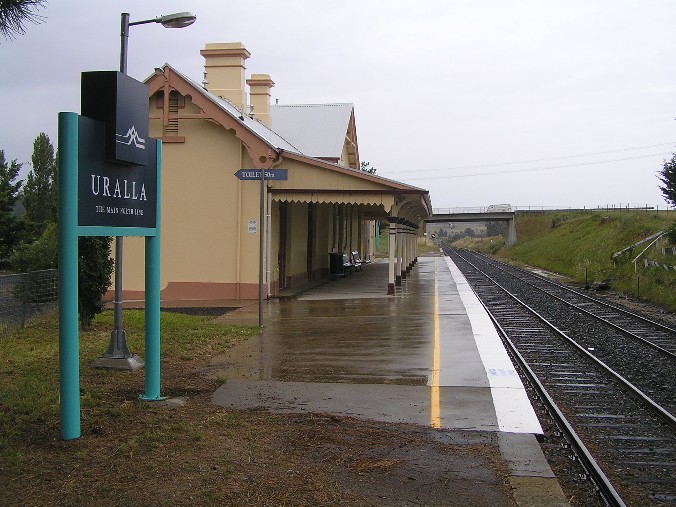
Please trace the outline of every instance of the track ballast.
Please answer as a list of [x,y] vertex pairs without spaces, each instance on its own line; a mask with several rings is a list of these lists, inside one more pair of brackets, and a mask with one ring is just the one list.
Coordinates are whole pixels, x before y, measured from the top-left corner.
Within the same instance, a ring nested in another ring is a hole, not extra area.
[[675,365],[676,331],[664,325],[570,289],[539,276],[510,266],[474,252],[450,250],[449,254],[506,335],[517,356],[523,360],[555,407],[549,410],[560,412],[585,449],[594,464],[584,464],[593,477],[596,467],[601,475],[594,479],[610,505],[676,505],[676,405],[676,384]]

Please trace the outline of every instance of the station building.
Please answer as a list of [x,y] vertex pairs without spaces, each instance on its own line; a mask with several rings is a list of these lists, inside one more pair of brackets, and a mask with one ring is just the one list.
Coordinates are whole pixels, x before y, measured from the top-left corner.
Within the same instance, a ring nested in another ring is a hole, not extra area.
[[[269,102],[274,81],[267,74],[253,74],[246,80],[245,64],[251,53],[240,43],[207,44],[201,53],[205,61],[204,82],[195,82],[167,63],[146,80],[149,93],[150,136],[162,140],[161,211],[161,299],[165,301],[210,300],[242,300],[258,298],[260,234],[264,234],[264,274],[267,296],[331,276],[331,254],[356,252],[365,261],[373,256],[376,242],[376,220],[389,224],[389,279],[383,281],[383,290],[393,294],[396,283],[415,261],[417,237],[423,233],[425,219],[432,215],[429,191],[361,171],[354,108],[350,103],[334,104],[273,105]],[[125,300],[142,299],[144,283],[143,238],[126,238],[124,243],[123,282]],[[241,170],[287,169],[286,180],[266,180],[262,192],[260,181],[241,180],[235,175]],[[261,201],[264,208],[264,224],[260,223]]]

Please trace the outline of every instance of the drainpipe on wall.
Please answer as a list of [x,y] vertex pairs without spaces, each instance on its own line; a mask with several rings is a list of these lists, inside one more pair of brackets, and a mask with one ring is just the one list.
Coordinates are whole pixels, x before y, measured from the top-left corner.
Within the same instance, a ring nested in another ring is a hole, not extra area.
[[271,220],[272,197],[272,193],[268,191],[267,216],[267,253],[266,257],[267,269],[266,276],[267,274],[267,299],[269,300],[271,297],[271,234],[272,224]]
[[[241,228],[242,220],[242,181],[237,178],[237,217],[236,240],[236,283],[235,287],[236,295],[236,299],[239,300],[240,298],[241,264],[241,236],[242,232]],[[240,141],[239,156],[239,168],[243,168],[243,157],[242,152],[243,146]]]

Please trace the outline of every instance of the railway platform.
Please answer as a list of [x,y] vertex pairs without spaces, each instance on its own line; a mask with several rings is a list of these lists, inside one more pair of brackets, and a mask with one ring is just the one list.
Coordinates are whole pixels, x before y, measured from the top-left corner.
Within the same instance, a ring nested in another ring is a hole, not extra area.
[[[266,409],[274,412],[332,414],[392,423],[406,423],[429,427],[447,436],[474,434],[499,457],[504,481],[511,486],[512,498],[500,498],[497,504],[532,506],[569,505],[539,446],[536,435],[543,433],[523,386],[487,314],[456,266],[441,253],[422,256],[393,296],[386,296],[387,262],[373,262],[350,276],[315,287],[291,299],[266,302],[263,313],[265,326],[261,333],[233,348],[226,356],[215,358],[209,369],[222,372],[228,381],[213,394],[214,404],[241,409]],[[256,302],[217,318],[224,322],[257,324],[258,307]],[[496,504],[496,492],[477,479],[477,505]],[[467,467],[477,466],[468,461]]]

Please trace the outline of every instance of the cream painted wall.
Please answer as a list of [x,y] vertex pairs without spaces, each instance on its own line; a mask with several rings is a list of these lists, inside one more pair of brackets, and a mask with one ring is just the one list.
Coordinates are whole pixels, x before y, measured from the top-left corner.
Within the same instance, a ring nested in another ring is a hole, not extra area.
[[[259,235],[263,229],[259,223],[260,207],[260,181],[245,181],[240,183],[241,187],[240,218],[241,227],[239,236],[240,240],[240,283],[258,283],[259,257],[260,244]],[[245,149],[243,155],[242,165],[230,174],[233,180],[239,181],[233,174],[241,168],[253,168],[254,164]],[[237,202],[232,202],[230,208],[236,221]],[[256,233],[250,233],[248,227],[250,222],[256,224]],[[267,192],[264,196],[264,209],[267,209]],[[231,131],[227,133],[234,138]],[[268,212],[264,211],[264,217]],[[266,240],[263,247],[266,248]]]
[[[238,169],[255,167],[246,150],[231,130],[199,118],[200,110],[191,103],[188,95],[183,112],[195,114],[194,118],[180,119],[177,136],[185,137],[185,143],[163,143],[162,198],[162,249],[161,288],[172,282],[205,283],[246,286],[250,297],[251,287],[258,284],[260,188],[257,181],[241,182],[233,175]],[[383,190],[382,184],[284,157],[277,166],[288,169],[289,180],[268,182],[274,189],[310,189],[351,192],[365,190]],[[287,253],[286,275],[298,282],[307,271],[307,203],[293,202],[288,204]],[[344,245],[334,245],[337,204],[320,202],[314,204],[316,225],[313,247],[313,269],[329,268],[329,251],[335,246],[342,250]],[[123,289],[127,291],[142,291],[144,287],[144,238],[125,238]],[[273,200],[271,240],[271,281],[279,281],[279,203]],[[351,240],[347,244],[356,250],[360,244],[357,207],[351,217]],[[159,139],[162,135],[162,125],[160,119],[150,119],[150,135]],[[150,101],[150,117],[160,118],[162,113],[153,97]],[[347,220],[343,215],[344,236],[350,232]],[[249,223],[255,226],[255,233],[249,232]],[[349,206],[340,205],[344,211],[349,211]],[[387,193],[383,199],[392,199]]]
[[[246,227],[248,219],[258,219],[258,186],[239,182],[234,174],[241,166],[241,143],[235,136],[212,123],[199,120],[181,120],[178,134],[185,137],[186,143],[164,143],[162,177],[162,257],[161,286],[165,287],[168,282],[232,282],[237,280],[237,251],[239,246],[242,250],[240,271],[244,279],[257,280],[258,243],[256,234],[247,234]],[[130,239],[125,241],[124,270],[124,290],[144,290],[143,239]],[[150,136],[161,137],[161,126],[158,120],[152,120]],[[237,204],[242,201],[242,221],[238,222]],[[151,100],[151,115],[155,103]],[[254,265],[255,277],[250,274]],[[187,100],[186,109],[192,107]],[[256,259],[250,259],[254,251]]]
[[333,227],[332,214],[333,205],[323,204],[315,204],[315,214],[316,220],[314,252],[314,269],[329,268],[329,253],[332,247],[331,240]]
[[279,236],[280,232],[279,215],[280,217],[279,208],[279,203],[274,200],[272,204],[271,217],[272,224],[271,229],[271,248],[270,257],[272,262],[271,267],[271,283],[279,282],[279,265],[278,261],[279,255]]
[[[305,250],[307,242],[307,230],[302,226],[307,223],[307,203],[288,203],[287,218],[291,226],[287,230],[287,266],[286,275],[290,277],[302,274],[307,272],[307,260]],[[332,245],[333,223],[333,204],[314,203],[315,231],[313,247],[313,270],[328,269],[329,265],[329,255]],[[280,231],[279,216],[279,205],[278,201],[273,201],[272,211],[271,248],[272,267],[271,278],[272,282],[279,282],[279,266],[277,261],[279,253],[279,235]]]
[[287,255],[287,276],[296,276],[307,272],[307,256],[306,252],[307,242],[307,225],[308,221],[307,214],[307,203],[290,203],[288,213],[289,225],[287,237],[288,246]]
[[349,167],[349,155],[347,143],[346,141],[343,146],[343,147],[339,161],[338,160],[338,165],[344,166],[345,167]]
[[[312,167],[299,161],[283,158],[281,167],[288,168],[288,180],[276,182],[274,184],[276,188],[310,188],[322,190],[334,190],[338,191],[347,190],[382,190],[384,185],[374,182],[355,178],[350,175],[342,174],[334,170]],[[357,172],[358,171],[346,169],[351,172]]]
[[[333,248],[333,229],[334,225],[333,216],[333,204],[322,204],[319,208],[320,211],[317,218],[317,248],[319,249],[318,254],[324,253],[324,262],[319,264],[320,267],[329,268],[329,252],[331,252]],[[317,259],[321,259],[321,255],[318,255]]]

